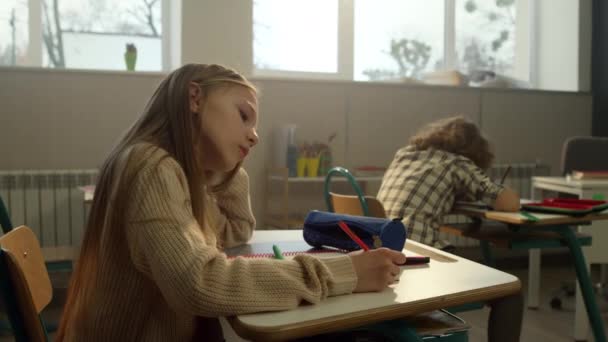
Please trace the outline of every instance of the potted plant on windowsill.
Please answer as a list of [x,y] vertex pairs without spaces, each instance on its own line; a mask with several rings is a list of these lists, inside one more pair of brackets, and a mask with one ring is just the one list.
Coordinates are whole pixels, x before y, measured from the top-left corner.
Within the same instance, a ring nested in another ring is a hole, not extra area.
[[126,46],[126,51],[124,54],[125,61],[127,70],[130,71],[134,71],[135,69],[136,62],[137,58],[137,50],[134,43],[127,43]]

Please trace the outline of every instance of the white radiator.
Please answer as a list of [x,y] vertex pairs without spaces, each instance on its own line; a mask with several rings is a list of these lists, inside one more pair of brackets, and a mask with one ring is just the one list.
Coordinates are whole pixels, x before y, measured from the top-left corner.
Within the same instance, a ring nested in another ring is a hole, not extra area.
[[75,246],[80,245],[89,208],[84,202],[83,192],[78,188],[85,185],[94,184],[98,171],[94,170],[20,170],[16,171],[0,171],[0,196],[3,200],[9,213],[13,226],[27,225],[34,231],[43,247],[58,246]]
[[[511,169],[505,180],[504,184],[517,192],[523,198],[530,198],[531,192],[531,178],[535,176],[550,176],[550,167],[546,165],[534,163],[521,163],[519,164],[499,164],[492,167],[488,172],[491,179],[500,182],[508,166],[510,165]],[[461,247],[477,246],[480,244],[477,240],[441,233],[440,238],[449,241],[454,245]],[[468,218],[462,215],[449,215],[444,219],[444,223],[448,224],[453,223],[466,223],[470,221]]]

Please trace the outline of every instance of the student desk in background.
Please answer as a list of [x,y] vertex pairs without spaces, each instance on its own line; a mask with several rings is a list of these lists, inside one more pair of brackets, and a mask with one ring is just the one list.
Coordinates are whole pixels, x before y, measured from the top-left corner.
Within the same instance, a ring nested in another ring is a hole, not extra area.
[[[400,275],[400,281],[382,292],[376,293],[361,293],[331,297],[316,305],[302,305],[293,310],[242,315],[231,317],[229,321],[233,329],[243,338],[261,341],[278,341],[343,330],[378,322],[410,316],[442,308],[450,307],[472,302],[485,301],[509,295],[520,291],[521,283],[517,277],[472,261],[408,240],[404,251],[430,257],[431,261],[429,265],[405,266]],[[268,246],[274,243],[301,241],[306,249],[310,248],[303,240],[301,230],[280,230],[268,231],[261,230],[254,233],[249,245],[264,244]],[[267,253],[272,252],[269,246]]]
[[93,200],[94,197],[95,185],[86,185],[78,188],[83,192],[83,197],[84,203],[89,204],[91,204]]
[[[532,198],[539,200],[548,196],[543,196],[543,192],[550,191],[575,195],[579,198],[591,199],[597,196],[601,196],[605,199],[608,199],[608,180],[594,179],[577,180],[564,177],[532,177]],[[584,227],[579,225],[578,231],[592,236],[593,244],[583,249],[587,263],[592,264],[596,263],[601,264],[608,264],[608,221],[600,221]],[[540,280],[540,250],[530,250],[530,283],[528,292],[529,294],[529,307],[538,308],[539,304]],[[575,340],[583,340],[587,339],[588,331],[588,322],[584,314],[584,303],[581,296],[580,287],[577,287],[576,304],[576,312],[574,336]]]
[[[466,207],[457,207],[454,212],[478,219],[484,219],[500,223],[500,227],[486,225],[481,222],[474,223],[468,228],[453,228],[460,231],[462,236],[488,241],[502,247],[519,248],[546,248],[564,246],[568,248],[572,256],[576,273],[588,319],[591,324],[595,340],[599,342],[606,342],[605,330],[595,298],[589,275],[588,264],[582,251],[582,245],[591,245],[591,237],[575,233],[572,228],[581,225],[587,225],[595,221],[608,219],[608,213],[592,214],[580,217],[563,215],[532,213],[539,220],[534,222],[529,220],[517,212],[513,213],[493,211]],[[574,317],[582,317],[582,322],[586,321],[580,309]],[[584,340],[587,336],[577,336],[577,340]],[[503,228],[495,231],[491,228]],[[581,322],[575,322],[575,327]],[[443,229],[450,229],[449,225]],[[505,230],[505,225],[509,228]],[[530,278],[534,277],[530,273]]]

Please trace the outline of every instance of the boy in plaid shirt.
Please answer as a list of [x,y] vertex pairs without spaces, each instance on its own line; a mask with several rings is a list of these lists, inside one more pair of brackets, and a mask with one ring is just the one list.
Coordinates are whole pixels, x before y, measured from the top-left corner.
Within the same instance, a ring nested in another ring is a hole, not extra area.
[[456,200],[474,201],[480,200],[500,211],[519,211],[519,196],[512,190],[491,181],[484,171],[489,168],[494,158],[488,142],[481,134],[476,125],[461,117],[453,117],[434,122],[425,127],[410,139],[408,146],[399,149],[384,176],[377,198],[383,204],[388,217],[403,217],[403,221],[408,230],[408,238],[441,249],[453,249],[448,242],[439,240],[439,228],[445,215],[449,214]]
[[[518,211],[520,206],[518,194],[512,190],[491,181],[484,171],[489,168],[494,158],[487,140],[483,137],[475,124],[461,117],[453,117],[434,122],[423,128],[409,141],[409,145],[399,149],[384,176],[377,198],[382,202],[388,217],[403,217],[403,221],[408,230],[408,238],[445,250],[454,250],[448,242],[439,240],[439,228],[445,215],[450,212],[456,200],[480,200],[500,211]],[[523,314],[523,295],[519,293],[493,300],[488,303],[491,308],[488,323],[488,342],[504,342],[519,341]]]

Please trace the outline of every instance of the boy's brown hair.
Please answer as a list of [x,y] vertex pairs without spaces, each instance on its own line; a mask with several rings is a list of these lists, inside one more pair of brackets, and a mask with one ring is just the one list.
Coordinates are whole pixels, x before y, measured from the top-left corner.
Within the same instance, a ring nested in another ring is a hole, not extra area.
[[409,140],[409,144],[415,146],[417,150],[424,150],[432,148],[464,156],[472,160],[481,169],[486,170],[490,167],[494,159],[494,155],[490,144],[482,135],[478,127],[472,122],[466,119],[462,116],[457,116],[439,120],[431,123],[421,129]]

